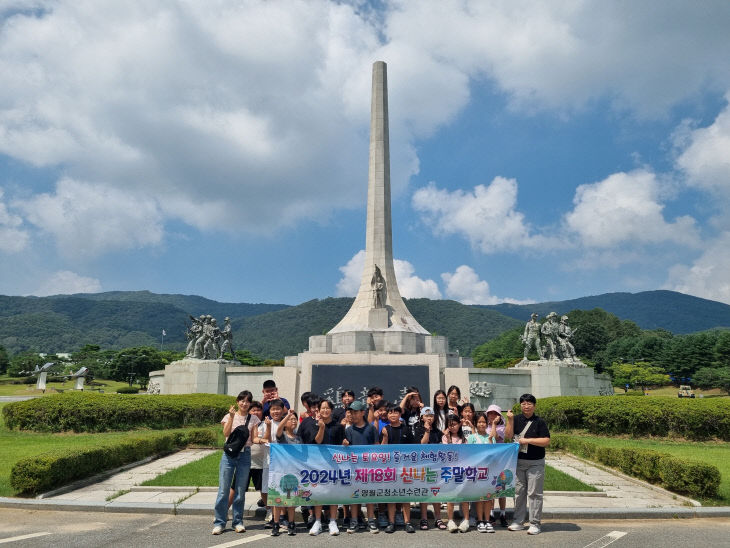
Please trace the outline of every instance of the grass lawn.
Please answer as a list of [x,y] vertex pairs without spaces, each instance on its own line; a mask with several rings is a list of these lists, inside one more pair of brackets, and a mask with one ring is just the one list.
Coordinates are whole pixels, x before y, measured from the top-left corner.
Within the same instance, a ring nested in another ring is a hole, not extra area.
[[[30,385],[20,384],[11,384],[7,382],[0,382],[0,396],[25,396],[44,395],[42,391],[36,389],[34,384]],[[92,390],[100,389],[107,393],[115,393],[117,389],[124,386],[128,386],[127,382],[108,380],[97,380],[98,385],[84,388],[87,390]],[[60,391],[71,390],[75,387],[75,379],[62,382],[51,382],[47,383],[47,389],[45,395],[54,394]],[[6,376],[1,376],[0,381],[9,380]]]
[[581,435],[580,439],[590,441],[603,446],[625,448],[640,448],[649,449],[683,458],[699,461],[716,466],[719,470],[721,475],[721,482],[718,494],[719,499],[711,500],[702,500],[703,504],[719,505],[730,505],[730,443],[724,442],[697,442],[677,441],[665,439],[639,439],[604,437],[598,436]]
[[[130,432],[116,432],[89,434],[62,433],[56,434],[13,431],[7,429],[2,418],[1,410],[7,403],[0,403],[0,466],[0,496],[13,496],[15,493],[10,484],[9,480],[12,467],[18,460],[55,449],[65,449],[99,447],[126,438],[131,434],[144,436],[146,432],[153,435],[160,431],[138,430]],[[216,428],[217,432],[221,428]],[[222,446],[222,440],[219,441]]]
[[[218,486],[218,474],[221,452],[217,452],[201,459],[165,473],[151,480],[146,481],[141,485],[158,486],[193,486],[197,487],[210,486]],[[596,491],[598,490],[562,472],[546,466],[546,475],[544,487],[545,491]]]
[[[662,386],[664,387],[650,388],[649,391],[649,396],[655,396],[670,397],[678,399],[679,388],[675,386]],[[703,390],[693,387],[696,399],[701,397],[705,398],[728,397],[726,393],[718,389]],[[614,386],[614,393],[617,395],[624,395],[624,386]],[[632,388],[632,390],[641,390],[638,388]]]

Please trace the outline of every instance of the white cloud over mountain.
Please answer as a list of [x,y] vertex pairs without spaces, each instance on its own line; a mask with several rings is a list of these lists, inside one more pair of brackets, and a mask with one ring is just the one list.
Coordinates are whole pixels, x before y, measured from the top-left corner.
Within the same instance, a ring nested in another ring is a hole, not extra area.
[[467,265],[461,265],[452,273],[443,273],[441,277],[445,285],[445,292],[447,297],[458,301],[465,305],[478,304],[496,304],[501,303],[524,304],[528,304],[535,301],[527,300],[523,301],[507,298],[500,298],[491,294],[489,285],[487,281],[481,280],[475,270],[471,267]]
[[80,275],[70,271],[57,271],[43,281],[43,283],[31,294],[37,296],[45,296],[63,294],[90,293],[98,293],[102,288],[100,281],[93,278]]

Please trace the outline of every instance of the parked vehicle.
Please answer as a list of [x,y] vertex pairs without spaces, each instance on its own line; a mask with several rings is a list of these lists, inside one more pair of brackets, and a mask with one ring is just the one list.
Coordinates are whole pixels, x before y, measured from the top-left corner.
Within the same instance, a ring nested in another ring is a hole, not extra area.
[[681,385],[679,388],[678,397],[681,398],[685,397],[684,398],[688,397],[691,398],[695,398],[695,395],[693,391],[689,385]]

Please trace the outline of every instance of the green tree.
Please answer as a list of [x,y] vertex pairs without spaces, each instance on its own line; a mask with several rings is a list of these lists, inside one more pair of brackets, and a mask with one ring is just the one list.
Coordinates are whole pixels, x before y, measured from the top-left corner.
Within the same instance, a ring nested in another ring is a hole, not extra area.
[[718,366],[723,367],[730,367],[730,331],[723,331],[718,334],[714,350],[715,352],[715,359]]
[[692,378],[694,385],[704,390],[715,388],[718,388],[730,395],[730,367],[722,367],[720,368],[702,368],[697,371]]
[[143,387],[146,386],[150,372],[156,370],[163,369],[167,363],[164,358],[155,348],[149,347],[137,347],[133,348],[128,348],[118,352],[112,360],[112,372],[114,380],[121,380],[128,381],[130,386],[135,382],[140,383]]
[[71,354],[70,359],[76,369],[83,367],[87,367],[94,378],[109,379],[113,377],[112,364],[117,352],[112,350],[104,350],[98,345],[87,344],[78,351]]
[[48,357],[41,357],[37,352],[31,351],[26,351],[14,355],[10,360],[7,370],[8,375],[16,377],[21,376],[30,372],[34,371],[36,367],[40,367],[49,361]]
[[298,480],[296,476],[292,474],[286,474],[281,478],[280,482],[280,486],[282,491],[286,492],[287,499],[291,499],[291,492],[297,490],[298,486]]
[[629,384],[633,386],[647,387],[648,386],[663,386],[671,383],[671,379],[662,368],[654,366],[646,362],[628,363],[615,362],[611,365],[610,369],[613,379],[614,385],[622,385]]
[[[498,367],[514,359],[518,359],[523,356],[524,346],[520,338],[524,331],[524,327],[516,327],[503,333],[494,339],[476,347],[472,353],[472,355],[475,365],[480,366]],[[537,355],[532,357],[536,359]]]
[[10,361],[8,353],[4,346],[0,345],[0,374],[5,374],[8,368]]
[[264,360],[253,354],[249,350],[244,349],[240,350],[235,350],[235,359],[239,361],[242,365],[257,366],[264,364]]

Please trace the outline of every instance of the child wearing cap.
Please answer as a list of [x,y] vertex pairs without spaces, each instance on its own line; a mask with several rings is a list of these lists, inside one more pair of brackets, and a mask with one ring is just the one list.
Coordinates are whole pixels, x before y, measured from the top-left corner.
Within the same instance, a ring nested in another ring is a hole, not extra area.
[[[351,445],[355,446],[362,445],[374,445],[378,443],[378,433],[375,427],[366,421],[365,414],[367,407],[363,402],[355,400],[349,405],[348,409],[352,416],[352,423],[350,427],[345,430],[345,440],[342,444],[347,446]],[[362,522],[362,529],[365,524],[358,519],[361,508],[361,504],[352,504],[350,509],[351,513],[351,519],[347,529],[348,534],[354,533],[357,526]],[[374,504],[366,504],[368,522],[367,526],[371,533],[377,534],[379,529],[376,523],[374,509]]]
[[[420,421],[415,430],[415,443],[428,444],[437,444],[441,443],[442,433],[436,428],[435,421],[435,416],[432,407],[426,406],[421,409],[420,416]],[[432,503],[434,518],[434,526],[443,531],[447,527],[441,519],[441,507],[440,503]],[[427,509],[428,503],[420,503],[420,510],[421,515],[420,526],[420,530],[428,530]]]

